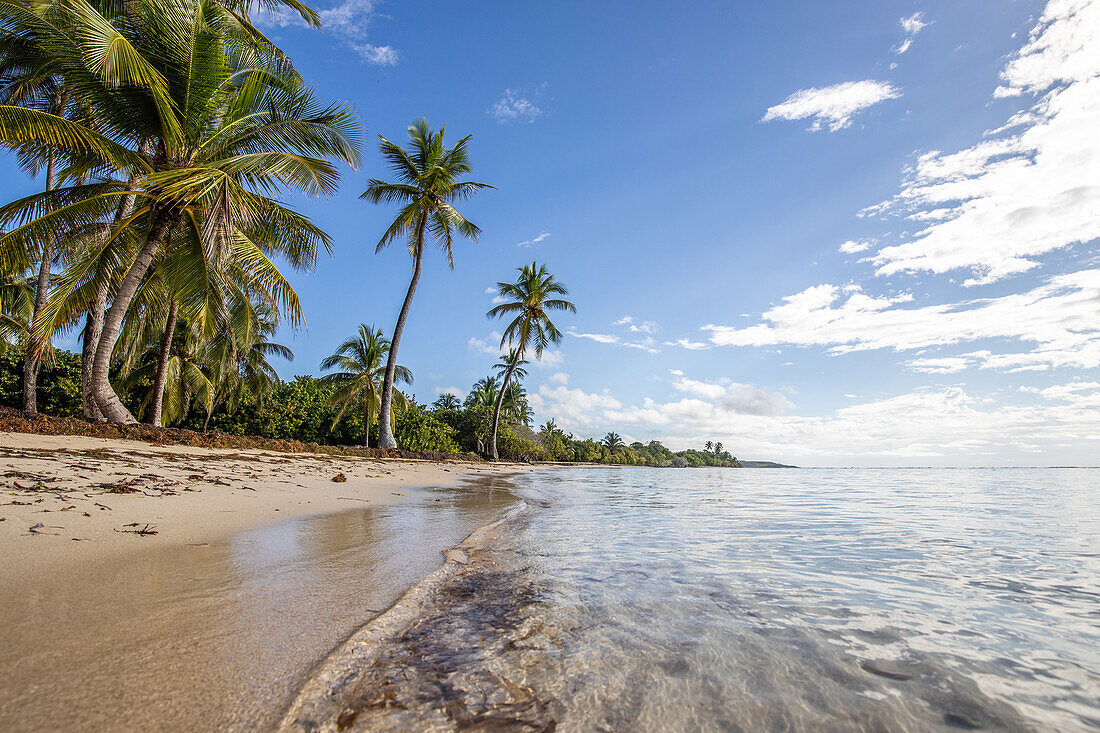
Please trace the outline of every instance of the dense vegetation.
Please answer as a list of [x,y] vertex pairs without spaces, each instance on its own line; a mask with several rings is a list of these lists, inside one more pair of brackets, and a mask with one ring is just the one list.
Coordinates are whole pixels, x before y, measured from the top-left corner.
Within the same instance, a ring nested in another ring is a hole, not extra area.
[[[470,180],[469,136],[447,146],[444,132],[421,119],[409,127],[405,148],[379,135],[379,151],[392,179],[371,178],[361,199],[398,208],[377,242],[377,252],[398,241],[412,258],[412,277],[391,336],[366,323],[319,365],[325,376],[281,381],[269,359],[294,356],[274,340],[282,325],[298,326],[305,320],[297,295],[282,270],[309,270],[331,245],[328,235],[285,203],[293,195],[330,196],[338,190],[341,167],[359,167],[362,127],[348,102],[319,100],[284,53],[251,24],[249,3],[226,0],[41,3],[0,1],[0,141],[29,176],[44,179],[41,190],[0,207],[0,402],[13,407],[118,424],[145,423],[321,443],[376,445],[417,451],[466,452],[524,460],[592,461],[638,465],[737,465],[722,446],[673,454],[658,443],[626,445],[612,432],[600,442],[564,434],[550,423],[535,434],[522,382],[528,357],[563,339],[549,314],[576,312],[564,285],[538,263],[521,266],[514,282],[498,282],[499,302],[488,315],[506,319],[497,373],[476,383],[463,403],[446,395],[428,407],[397,388],[412,383],[413,374],[398,363],[398,348],[430,243],[452,268],[456,238],[476,241],[481,230],[454,207],[490,185]],[[319,15],[296,0],[265,0],[261,7],[283,6],[310,25],[319,25]],[[81,353],[54,352],[53,342],[64,333],[79,335]]]
[[[340,398],[340,381],[299,375],[292,380],[276,383],[261,395],[247,392],[236,402],[219,402],[208,416],[205,410],[193,411],[178,423],[180,427],[278,439],[336,445],[364,444],[364,410],[347,410]],[[511,460],[603,463],[621,465],[687,467],[740,465],[719,443],[701,450],[673,452],[658,442],[625,444],[614,432],[600,440],[575,438],[548,421],[537,433],[530,429],[531,414],[522,385],[514,381],[501,402],[503,418],[497,435],[500,455]],[[400,449],[412,451],[483,453],[492,431],[492,416],[500,393],[496,376],[480,379],[464,401],[446,393],[429,406],[405,396],[394,415],[394,432]],[[80,355],[57,350],[54,363],[43,368],[38,384],[38,402],[45,413],[70,417],[81,417]],[[22,356],[16,349],[0,352],[0,406],[18,408],[21,400]],[[136,410],[148,385],[138,385],[133,392],[122,392],[123,403]],[[370,432],[372,444],[378,442],[377,413],[371,413]]]

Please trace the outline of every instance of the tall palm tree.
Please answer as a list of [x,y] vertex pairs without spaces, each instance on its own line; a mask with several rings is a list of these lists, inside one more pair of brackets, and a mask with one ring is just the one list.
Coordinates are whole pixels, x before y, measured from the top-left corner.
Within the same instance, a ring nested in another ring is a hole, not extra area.
[[453,240],[455,232],[472,241],[477,240],[481,230],[454,208],[453,203],[466,200],[479,190],[492,187],[484,183],[458,180],[471,171],[467,147],[470,136],[464,137],[449,149],[444,144],[445,126],[437,131],[431,129],[426,120],[421,119],[408,128],[410,152],[379,135],[379,148],[398,181],[391,183],[371,178],[367,190],[359,197],[375,203],[400,203],[402,208],[376,246],[377,253],[399,237],[405,237],[413,260],[413,273],[394,331],[383,384],[380,412],[380,448],[396,448],[390,417],[398,348],[421,272],[426,237],[430,234],[445,255],[449,267],[453,269]]
[[[123,175],[30,196],[0,209],[0,221],[21,224],[0,238],[0,251],[18,241],[29,242],[64,236],[110,217],[128,194],[138,198],[133,213],[112,229],[118,233],[136,226],[143,232],[139,248],[124,269],[105,316],[91,375],[94,399],[107,420],[122,423],[136,422],[111,388],[109,374],[114,346],[129,308],[151,265],[172,246],[170,233],[179,226],[191,228],[202,242],[210,272],[224,271],[216,265],[237,253],[246,232],[264,229],[269,235],[263,247],[250,240],[249,256],[281,255],[292,262],[312,263],[320,245],[329,246],[326,235],[274,198],[282,192],[299,191],[315,196],[334,193],[339,174],[330,158],[357,165],[359,128],[348,105],[322,106],[296,78],[279,74],[287,68],[276,55],[242,42],[240,18],[203,0],[139,0],[122,21],[113,22],[87,3],[56,3],[40,15],[14,3],[0,3],[0,20],[7,29],[25,32],[50,53],[66,83],[92,112],[100,129],[21,107],[0,106],[0,143],[20,150],[37,140],[101,162]],[[126,147],[135,141],[151,142],[151,153]],[[76,37],[64,31],[75,24],[88,30]]]
[[550,318],[550,312],[554,311],[576,313],[575,305],[562,297],[568,294],[568,289],[548,272],[546,266],[533,263],[518,268],[519,274],[515,282],[498,282],[498,295],[505,301],[488,310],[488,316],[498,318],[508,316],[514,318],[504,330],[501,340],[501,348],[507,343],[513,344],[511,365],[504,371],[501,390],[494,411],[490,449],[491,460],[498,460],[497,437],[502,400],[512,376],[524,358],[529,348],[533,348],[536,357],[540,357],[547,346],[561,342],[563,335]]
[[[335,353],[325,358],[321,363],[321,369],[326,370],[339,367],[342,371],[322,376],[322,381],[335,387],[330,403],[340,407],[333,423],[333,429],[349,408],[361,408],[364,425],[364,445],[369,447],[370,425],[375,413],[380,407],[382,381],[387,368],[383,366],[392,350],[390,342],[385,339],[381,330],[365,324],[360,324],[357,337],[348,339],[339,346]],[[393,371],[396,380],[411,384],[413,380],[410,370],[403,366],[395,365]],[[402,406],[407,400],[399,390],[396,399]],[[382,432],[381,421],[387,417],[380,415],[380,435]]]
[[613,453],[618,450],[624,447],[623,441],[620,435],[614,432],[610,432],[599,442]]

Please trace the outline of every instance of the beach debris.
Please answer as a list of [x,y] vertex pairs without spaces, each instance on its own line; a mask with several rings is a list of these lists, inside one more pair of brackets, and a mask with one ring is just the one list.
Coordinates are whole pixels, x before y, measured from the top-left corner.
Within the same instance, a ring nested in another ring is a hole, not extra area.
[[93,505],[100,508],[100,510],[112,510],[112,508],[110,507],[97,502],[96,501]]
[[337,474],[331,479],[333,482],[340,483],[346,482],[347,480],[346,476],[342,472]]
[[32,503],[30,502],[26,502],[15,500],[13,499],[12,501],[7,503],[7,505],[15,505],[20,506],[25,505],[29,505]]
[[368,502],[371,500],[367,498],[351,497],[337,497],[338,500],[352,500],[359,501]]
[[904,681],[911,680],[914,675],[886,668],[886,665],[870,662],[861,662],[860,667],[865,671],[891,680]]
[[[30,534],[43,535],[59,536],[60,533],[43,531],[42,530],[48,528],[43,523],[39,522],[30,527],[28,531]],[[51,529],[63,529],[63,527],[48,527]]]
[[124,529],[115,529],[114,531],[121,533],[132,533],[140,536],[155,535],[159,532],[155,529],[156,525],[144,524],[144,526],[139,522],[124,524]]
[[140,489],[134,485],[140,480],[139,477],[131,477],[130,479],[113,482],[105,482],[94,485],[94,487],[102,490],[108,493],[119,494],[139,493]]

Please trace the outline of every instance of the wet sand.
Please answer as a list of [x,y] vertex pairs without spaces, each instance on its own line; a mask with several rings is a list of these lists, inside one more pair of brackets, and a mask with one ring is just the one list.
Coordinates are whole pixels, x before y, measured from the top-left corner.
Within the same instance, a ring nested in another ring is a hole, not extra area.
[[[361,626],[392,604],[403,591],[444,564],[442,553],[516,502],[501,474],[508,468],[158,447],[121,441],[0,434],[0,475],[5,474],[0,503],[0,730],[247,730],[272,728],[314,667]],[[139,493],[111,494],[91,484],[140,485]],[[120,531],[133,522],[155,525],[158,535],[139,535]],[[348,480],[332,482],[338,472]]]

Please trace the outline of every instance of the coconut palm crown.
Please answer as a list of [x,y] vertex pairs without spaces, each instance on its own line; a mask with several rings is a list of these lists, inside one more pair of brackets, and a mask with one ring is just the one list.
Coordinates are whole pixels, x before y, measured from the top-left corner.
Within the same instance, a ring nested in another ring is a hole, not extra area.
[[[380,408],[382,379],[385,373],[384,365],[391,350],[390,342],[385,339],[381,330],[361,323],[356,337],[350,338],[342,343],[333,354],[321,361],[321,370],[337,368],[343,370],[323,376],[321,380],[335,387],[330,403],[340,408],[333,421],[333,428],[350,408],[361,408],[364,425],[364,445],[369,446],[370,425],[375,414]],[[396,365],[394,371],[396,380],[410,384],[414,381],[411,371],[404,366]],[[407,401],[401,392],[397,392],[396,399],[400,405]]]

